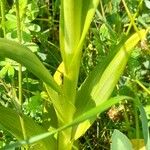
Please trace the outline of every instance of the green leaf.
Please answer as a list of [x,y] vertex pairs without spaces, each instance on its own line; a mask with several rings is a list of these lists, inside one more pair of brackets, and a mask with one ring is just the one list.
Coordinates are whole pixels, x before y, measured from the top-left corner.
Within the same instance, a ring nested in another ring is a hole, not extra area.
[[81,22],[81,36],[80,41],[78,45],[78,46],[79,51],[81,46],[82,48],[83,42],[84,40],[89,28],[94,15],[97,7],[99,3],[99,0],[82,0],[82,7]]
[[35,32],[40,32],[41,29],[39,25],[37,24],[30,24],[28,27],[29,30]]
[[115,129],[113,133],[112,138],[111,150],[133,150],[132,145],[129,139],[122,133],[118,130]]
[[35,54],[31,52],[28,48],[24,46],[19,44],[16,42],[1,38],[0,39],[0,57],[7,57],[16,61],[22,64],[23,65],[36,76],[42,80],[51,87],[52,87],[52,89],[60,93],[61,92],[60,88],[54,80],[52,76],[51,76],[49,72],[40,61],[36,56]]
[[7,21],[5,23],[5,27],[9,30],[7,31],[12,31],[13,28],[14,30],[17,26],[16,22],[17,22],[16,16],[12,14],[6,14],[6,17]]
[[[93,70],[89,76],[82,85],[79,90],[78,93],[76,101],[76,106],[77,110],[75,116],[75,118],[81,114],[92,108],[105,102],[110,96],[114,88],[123,72],[124,69],[126,65],[131,52],[133,48],[138,42],[141,38],[145,37],[146,33],[145,29],[140,31],[140,35],[139,37],[139,33],[134,33],[131,37],[124,41],[124,39],[117,47],[116,45],[116,50],[113,51],[110,56],[108,56],[104,62],[98,64],[96,68]],[[89,128],[89,124],[87,127],[84,126],[84,128]]]
[[26,22],[32,22],[37,16],[39,11],[39,7],[37,1],[32,0],[27,6],[26,16],[27,16],[25,23]]
[[25,107],[25,110],[30,113],[30,114],[33,118],[34,116],[37,112],[40,113],[41,113],[43,108],[42,107],[42,101],[40,93],[37,92],[34,96],[30,97],[29,100],[24,103]]
[[112,12],[115,13],[119,10],[118,7],[119,9],[119,5],[121,0],[112,0]]
[[48,132],[34,136],[28,139],[27,141],[25,140],[14,143],[16,144],[12,144],[8,146],[6,147],[8,148],[12,148],[17,146],[24,145],[28,143],[29,144],[31,144],[38,141],[53,135],[59,132],[68,128],[76,125],[86,120],[88,120],[94,117],[94,119],[96,115],[106,110],[113,105],[117,104],[120,100],[127,99],[132,99],[132,98],[125,96],[120,96],[112,98],[110,100],[105,102],[102,104],[84,113],[77,118],[73,120],[73,122],[67,124],[57,129],[52,131],[53,132]]
[[[6,108],[2,106],[0,106],[0,124],[6,129],[19,140],[23,140],[22,128],[21,127],[19,115],[13,110],[9,108]],[[32,119],[26,116],[22,115],[22,119],[24,120],[25,129],[27,137],[29,137],[42,133],[47,131],[45,130],[34,122]],[[53,137],[37,142],[38,147],[42,148],[44,150],[55,149],[56,143],[54,142],[56,142]],[[34,149],[34,146],[33,147]]]
[[19,0],[19,4],[20,16],[22,20],[26,11],[28,0]]
[[[66,66],[66,61],[68,61],[67,59],[71,60],[72,59],[68,56],[70,55],[70,57],[73,53],[79,41],[81,32],[81,27],[80,23],[81,21],[81,17],[82,1],[80,0],[69,0],[67,1],[61,0],[61,8],[60,25],[60,47],[64,63]],[[68,11],[65,11],[66,10]]]
[[99,0],[70,0],[64,1],[66,0],[61,0],[60,24],[60,35],[60,45],[61,55],[63,60],[64,66],[64,74],[63,83],[62,87],[64,92],[64,97],[58,98],[61,99],[63,109],[61,110],[65,110],[68,109],[68,111],[63,111],[63,116],[66,121],[67,119],[69,123],[70,122],[74,113],[74,105],[75,101],[76,93],[80,64],[82,48],[83,42],[85,38],[85,36],[88,30],[93,17],[96,9],[99,2]]
[[2,80],[5,76],[8,70],[8,68],[9,67],[5,66],[0,70],[0,77]]
[[28,43],[26,42],[25,46],[26,46],[33,52],[38,52],[39,48],[38,45],[37,45],[34,43]]
[[15,21],[16,23],[16,16],[12,14],[6,14],[7,21],[8,20],[12,22],[14,22]]
[[14,77],[15,71],[14,72],[14,68],[13,65],[12,67],[10,63],[8,70],[8,75],[10,78]]
[[137,99],[136,103],[139,109],[141,117],[142,127],[143,134],[144,138],[144,142],[146,147],[146,150],[150,150],[150,137],[148,124],[148,120],[144,109],[140,101],[140,100]]
[[114,51],[106,58],[104,62],[98,64],[95,69],[91,72],[89,76],[85,81],[80,88],[78,92],[77,99],[77,106],[76,104],[78,111],[84,112],[83,111],[87,109],[85,108],[93,107],[89,105],[98,105],[107,100],[110,96],[115,86],[123,72],[124,69],[126,65],[131,52],[132,52],[133,47],[136,45],[141,38],[145,37],[146,33],[145,29],[140,31],[141,37],[140,37],[138,33],[133,34],[132,36],[122,43],[115,47]]
[[60,47],[65,67],[66,67],[67,64],[69,66],[73,56],[76,57],[73,59],[78,58],[75,56],[79,56],[81,52],[82,45],[88,30],[93,17],[96,9],[99,2],[99,0],[69,0],[67,1],[61,0],[61,7],[60,26]]
[[148,9],[150,9],[150,1],[148,0],[144,0],[145,4]]

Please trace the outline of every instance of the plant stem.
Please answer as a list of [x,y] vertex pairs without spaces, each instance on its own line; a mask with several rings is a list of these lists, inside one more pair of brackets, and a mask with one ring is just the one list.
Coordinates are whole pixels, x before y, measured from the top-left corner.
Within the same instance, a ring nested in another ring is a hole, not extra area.
[[124,113],[123,113],[126,124],[126,128],[129,135],[130,129],[130,123],[128,115],[126,110],[127,110],[126,106],[124,105],[123,104],[124,109]]
[[144,91],[150,95],[150,90],[147,89],[139,80],[135,80],[135,81]]
[[105,22],[106,20],[105,13],[102,1],[100,1],[100,5],[102,17],[104,20]]
[[[73,117],[75,112],[75,105],[74,107],[76,96],[76,91],[77,87],[78,75],[79,71],[80,57],[78,57],[77,62],[69,66],[68,73],[67,70],[64,74],[64,82],[62,86],[63,87],[64,97],[64,102],[65,104],[63,109],[64,111],[63,115],[64,117],[64,122],[60,122],[59,125],[60,126],[62,126],[73,121]],[[72,128],[70,128],[65,130],[61,132],[60,131],[59,138],[59,150],[64,149],[71,150],[71,148],[73,144],[71,140],[72,130]],[[63,149],[61,148],[63,144]]]
[[[22,43],[22,39],[21,24],[20,14],[19,7],[19,0],[14,1],[16,2],[16,10],[17,24],[17,32],[18,40],[20,44]],[[22,98],[22,66],[20,63],[19,65],[18,78],[19,82],[18,80],[19,84],[18,82],[19,86],[19,102],[22,107],[22,101],[23,103]],[[20,121],[20,122],[22,130],[23,137],[26,141],[27,137],[25,128],[25,124],[23,118],[20,116],[19,115]],[[28,146],[26,146],[26,149],[28,149]]]
[[1,12],[2,20],[1,22],[4,38],[6,35],[5,22],[5,3],[4,5],[5,0],[1,0],[0,2],[1,8]]
[[[139,12],[141,6],[143,2],[143,0],[140,0],[136,13],[133,15],[133,20],[135,20]],[[131,21],[126,32],[127,36],[128,35],[130,30],[132,26],[132,22]]]
[[134,103],[134,108],[135,116],[135,120],[136,134],[136,139],[139,139],[140,135],[140,131],[139,133],[140,130],[139,125],[138,113],[138,109],[136,105],[136,103]]
[[21,28],[21,21],[20,17],[19,4],[19,0],[16,0],[16,10],[17,24],[17,34],[19,43],[23,42],[22,41]]
[[[129,10],[127,5],[126,4],[125,0],[122,0],[122,2],[124,6],[128,16],[130,20],[132,25],[133,25],[134,29],[138,34],[139,32],[139,31],[135,23],[134,18],[135,20],[134,15],[132,18],[132,15]],[[128,30],[127,32],[129,32]]]
[[138,79],[135,80],[124,76],[124,78],[128,79],[133,82],[138,84],[144,91],[150,95],[150,90],[143,85]]

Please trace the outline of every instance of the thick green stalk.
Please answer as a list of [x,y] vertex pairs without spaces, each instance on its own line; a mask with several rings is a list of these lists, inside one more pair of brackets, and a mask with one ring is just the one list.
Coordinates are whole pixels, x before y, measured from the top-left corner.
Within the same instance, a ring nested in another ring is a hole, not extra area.
[[[72,122],[75,110],[75,106],[74,105],[76,97],[76,93],[78,78],[79,70],[81,55],[79,57],[75,57],[77,58],[75,63],[71,64],[73,56],[77,50],[77,46],[79,42],[81,34],[81,20],[82,2],[79,0],[72,0],[64,1],[66,0],[61,0],[61,6],[60,27],[60,44],[61,52],[64,64],[64,69],[65,67],[64,74],[64,78],[62,88],[64,93],[63,98],[62,97],[58,98],[62,101],[63,100],[64,105],[63,108],[63,115],[64,119],[63,121],[59,120],[59,126],[62,126],[68,123]],[[61,150],[68,149],[66,150],[71,150],[72,144],[71,140],[72,128],[69,128],[59,133],[58,142],[58,149]]]
[[[78,77],[78,72],[74,72],[74,69],[77,70],[75,67],[78,67],[79,64],[75,64],[78,65],[73,67],[73,66],[69,69],[69,73],[67,74],[66,72],[64,75],[64,82],[62,86],[63,88],[63,90],[64,94],[62,99],[60,96],[59,100],[63,100],[64,98],[64,107],[62,107],[63,109],[63,119],[64,117],[63,123],[60,119],[59,124],[60,127],[63,126],[68,123],[72,122],[73,117],[74,115],[75,109],[74,104],[76,97],[76,93]],[[70,150],[72,149],[72,145],[73,143],[71,142],[72,128],[69,128],[59,133],[59,137],[58,140],[59,142],[58,146],[58,150],[66,150],[64,149]],[[76,63],[80,63],[80,60],[79,62]]]
[[[58,98],[63,102],[63,112],[62,116],[64,116],[64,120],[63,121],[59,120],[59,126],[63,126],[65,124],[70,123],[73,119],[73,118],[75,111],[75,106],[77,87],[81,56],[83,43],[91,22],[99,1],[100,0],[72,0],[64,1],[66,0],[61,0],[60,27],[60,33],[59,31],[60,39],[60,45],[61,53],[64,65],[64,78],[62,87],[64,95],[62,99],[62,97]],[[72,144],[71,141],[72,130],[71,128],[59,133],[59,139],[59,145],[58,143],[60,149],[65,149],[69,150],[70,149]]]
[[[76,97],[76,92],[78,77],[78,72],[74,73],[74,69],[72,68],[70,68],[70,70],[69,74],[65,74],[64,77],[64,82],[63,86],[64,94],[64,98],[65,104],[63,116],[65,117],[64,120],[65,118],[64,122],[59,122],[59,126],[62,126],[73,121],[73,119],[72,121],[74,115],[75,109],[74,104]],[[71,150],[72,146],[73,143],[71,142],[72,128],[68,128],[70,129],[67,129],[59,133],[59,142],[58,147],[59,145],[58,149],[60,150],[63,150],[68,149],[66,150]],[[75,68],[76,67],[79,65],[77,64],[75,65],[78,65],[73,67]],[[77,62],[79,63],[81,61]]]
[[[63,98],[61,97],[58,99],[63,100],[64,105],[63,110],[63,114],[64,118],[63,123],[60,119],[59,124],[59,126],[62,126],[72,121],[75,110],[74,104],[75,102],[77,85],[78,77],[80,62],[80,58],[81,56],[77,58],[76,63],[72,64],[71,63],[73,57],[80,39],[81,33],[81,13],[82,5],[81,7],[82,2],[79,0],[72,0],[64,1],[66,0],[61,0],[61,6],[60,27],[60,45],[62,56],[64,63],[64,69],[65,67],[64,74],[64,78],[62,87],[64,95]],[[72,145],[71,141],[71,128],[59,133],[58,144],[58,149],[67,149],[67,150],[71,149]],[[76,7],[76,5],[78,6],[80,7]]]

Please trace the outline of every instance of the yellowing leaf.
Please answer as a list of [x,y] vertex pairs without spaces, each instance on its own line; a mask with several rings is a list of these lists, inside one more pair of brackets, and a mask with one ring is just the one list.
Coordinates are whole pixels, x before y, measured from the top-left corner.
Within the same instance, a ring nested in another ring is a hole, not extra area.
[[58,67],[53,77],[54,77],[54,79],[58,85],[61,85],[63,83],[63,79],[64,67],[64,63],[62,62]]
[[75,133],[74,138],[76,140],[83,135],[83,132],[84,134],[87,130],[87,127],[88,129],[91,125],[90,120],[88,120],[84,121],[82,124],[81,122],[77,129]]
[[133,146],[134,150],[146,150],[144,142],[144,139],[132,139],[131,142]]

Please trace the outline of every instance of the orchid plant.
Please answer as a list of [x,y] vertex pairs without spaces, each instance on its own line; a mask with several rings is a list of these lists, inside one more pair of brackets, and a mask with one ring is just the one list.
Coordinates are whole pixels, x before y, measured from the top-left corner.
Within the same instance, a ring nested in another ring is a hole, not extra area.
[[[104,62],[99,62],[82,84],[78,88],[78,81],[81,62],[83,45],[85,38],[98,5],[99,5],[99,0],[61,0],[60,11],[59,34],[60,46],[60,50],[62,58],[62,62],[56,71],[54,77],[50,73],[34,53],[28,48],[22,44],[20,34],[21,36],[21,29],[22,14],[23,10],[20,10],[19,3],[22,1],[15,0],[16,6],[16,15],[18,19],[18,40],[20,36],[19,42],[15,42],[4,38],[0,38],[0,57],[13,59],[25,67],[41,80],[43,81],[45,89],[47,93],[49,103],[51,104],[55,114],[53,120],[55,120],[55,124],[51,130],[46,130],[32,119],[22,113],[22,103],[14,100],[17,107],[14,109],[7,108],[3,106],[0,106],[0,124],[4,126],[10,133],[16,137],[19,142],[12,146],[26,146],[26,149],[59,150],[66,150],[77,149],[78,146],[76,142],[87,130],[92,124],[98,115],[113,105],[124,99],[131,99],[125,96],[110,97],[113,90],[124,70],[131,52],[138,42],[144,38],[145,38],[147,31],[143,29],[138,30],[130,36],[126,35],[122,40],[106,58]],[[53,78],[60,73],[57,70],[61,70],[63,77],[63,82],[59,83]],[[4,0],[2,0],[1,7],[3,4]]]

